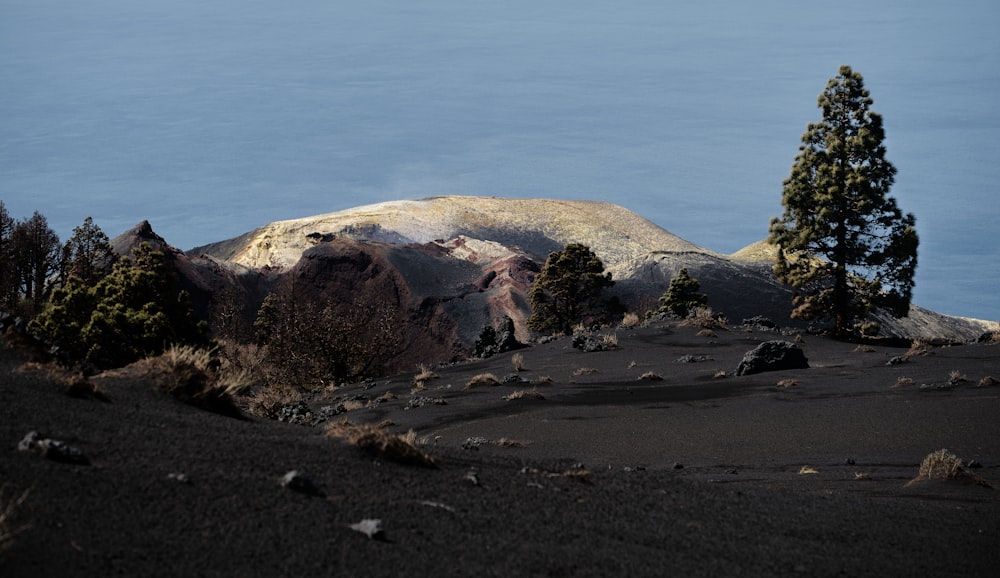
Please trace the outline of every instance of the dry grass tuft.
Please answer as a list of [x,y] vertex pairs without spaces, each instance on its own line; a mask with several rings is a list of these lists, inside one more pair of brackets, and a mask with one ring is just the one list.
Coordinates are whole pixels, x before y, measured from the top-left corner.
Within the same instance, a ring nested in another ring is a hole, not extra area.
[[564,471],[561,475],[563,477],[576,480],[586,484],[592,484],[593,482],[592,475],[589,469],[575,468]]
[[427,381],[438,378],[439,376],[431,370],[424,364],[420,364],[418,367],[418,372],[413,379],[414,390],[420,391],[425,389]]
[[972,482],[983,487],[992,487],[986,480],[963,467],[962,460],[946,449],[941,449],[927,455],[921,463],[917,477],[909,481],[906,486],[925,480],[954,480]]
[[543,394],[539,392],[537,388],[533,388],[531,389],[525,389],[517,390],[504,397],[505,400],[510,401],[527,398],[529,399],[544,400],[545,398]]
[[864,344],[860,344],[855,347],[854,352],[867,353],[872,353],[876,351],[874,347]]
[[700,337],[713,338],[719,337],[718,335],[714,330],[705,328],[698,331],[696,335]]
[[647,371],[641,375],[638,379],[641,380],[659,381],[664,380],[662,376],[656,373],[651,371]]
[[245,410],[252,415],[271,420],[277,420],[283,407],[296,404],[304,398],[302,392],[292,387],[283,385],[272,385],[260,389],[247,397],[244,406]]
[[513,448],[520,448],[526,445],[524,442],[518,440],[502,437],[494,442],[498,447]]
[[698,327],[702,329],[717,330],[726,330],[728,321],[724,316],[716,316],[710,307],[698,308],[688,317],[678,323],[679,326],[692,327]]
[[896,383],[891,388],[899,388],[913,385],[914,382],[912,378],[907,377],[903,376],[898,376]]
[[949,375],[948,383],[954,385],[968,381],[965,374],[958,370],[952,370]]
[[854,479],[858,481],[871,480],[872,478],[871,474],[866,472],[854,472]]
[[789,388],[797,386],[799,383],[797,379],[791,378],[786,378],[778,381],[776,385],[781,388]]
[[928,355],[934,347],[928,342],[921,339],[916,339],[911,342],[910,348],[901,357],[903,361],[908,361],[914,357]]
[[517,372],[525,371],[524,356],[520,353],[514,353],[511,358],[511,362]]
[[376,424],[368,424],[354,425],[347,421],[343,421],[329,425],[326,430],[327,436],[345,440],[350,444],[367,453],[388,460],[403,464],[434,468],[438,467],[433,458],[415,446],[416,436],[414,431],[410,430],[404,435],[395,434]]
[[999,381],[991,376],[985,376],[976,384],[980,387],[990,386],[994,386],[1000,384],[1000,381]]
[[554,381],[552,377],[548,375],[544,375],[539,377],[534,381],[537,383],[545,383],[543,384],[553,383]]
[[800,475],[804,475],[819,474],[819,472],[817,469],[810,466],[802,466],[798,472]]
[[484,373],[482,374],[478,374],[472,377],[465,385],[465,389],[471,389],[475,387],[486,386],[497,386],[501,384],[494,374],[490,373]]
[[726,370],[718,370],[712,375],[713,379],[720,379],[728,377],[728,374]]
[[633,329],[639,326],[641,322],[639,315],[633,312],[629,312],[624,315],[621,324],[620,322],[620,327],[626,329]]
[[572,374],[575,377],[594,374],[599,373],[599,369],[588,367],[582,367],[575,370]]
[[601,342],[602,346],[606,349],[615,349],[619,347],[619,339],[617,333],[610,333],[601,335]]
[[6,485],[0,488],[0,554],[12,544],[17,535],[29,528],[29,524],[18,526],[13,526],[13,519],[18,509],[26,500],[30,493],[30,489],[23,492],[18,496],[14,497],[6,497]]
[[142,360],[136,364],[156,385],[158,389],[187,404],[224,415],[239,416],[239,412],[232,400],[232,394],[244,388],[246,384],[236,376],[219,374],[212,353],[208,350],[185,346],[172,345],[159,356]]

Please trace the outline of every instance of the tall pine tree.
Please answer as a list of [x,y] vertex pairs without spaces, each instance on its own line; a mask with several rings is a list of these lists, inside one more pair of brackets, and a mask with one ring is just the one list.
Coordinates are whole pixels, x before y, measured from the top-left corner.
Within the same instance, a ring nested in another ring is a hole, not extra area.
[[883,307],[897,317],[908,315],[917,261],[918,238],[913,214],[903,214],[888,193],[897,170],[885,157],[883,118],[869,109],[873,102],[860,74],[843,65],[818,98],[823,121],[808,125],[789,177],[783,182],[783,216],[771,220],[770,241],[780,249],[774,273],[796,290],[793,317],[811,320],[833,320],[836,334],[846,336],[855,330],[856,323],[875,307]]

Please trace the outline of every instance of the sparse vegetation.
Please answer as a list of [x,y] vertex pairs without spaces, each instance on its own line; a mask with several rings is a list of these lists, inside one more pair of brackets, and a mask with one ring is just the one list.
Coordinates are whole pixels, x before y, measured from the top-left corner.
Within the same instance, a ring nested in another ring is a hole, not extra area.
[[726,330],[728,321],[723,315],[716,315],[710,307],[698,307],[679,323],[680,326],[691,327],[697,327],[702,329],[715,330]]
[[797,379],[791,378],[786,378],[778,381],[776,385],[781,388],[789,388],[797,386],[799,383]]
[[819,474],[819,470],[811,466],[806,465],[801,467],[798,473],[801,475],[808,475]]
[[276,420],[280,417],[282,408],[297,404],[303,400],[303,393],[300,389],[284,385],[276,384],[263,387],[246,397],[242,404],[247,412],[261,418]]
[[715,379],[719,379],[728,377],[728,374],[726,370],[717,370],[713,375],[714,380]]
[[652,371],[647,371],[640,376],[639,380],[655,381],[659,381],[664,380],[662,376]]
[[900,357],[904,361],[908,361],[914,357],[928,355],[934,347],[931,344],[921,339],[916,339],[911,342],[910,348]]
[[582,367],[575,370],[572,374],[575,377],[594,374],[599,373],[598,369],[590,367]]
[[411,430],[404,436],[393,433],[375,424],[366,424],[354,425],[347,421],[343,421],[329,425],[326,430],[326,434],[330,437],[342,439],[361,450],[371,455],[401,464],[437,468],[436,464],[432,457],[415,446],[416,434]]
[[414,376],[413,381],[414,391],[421,391],[426,389],[426,384],[429,380],[438,378],[439,376],[435,373],[425,364],[420,364],[418,367],[418,373]]
[[1000,381],[999,381],[991,376],[985,376],[976,384],[980,387],[990,386],[994,386],[1000,384]]
[[525,371],[525,364],[523,355],[520,353],[514,353],[511,358],[511,362],[517,372]]

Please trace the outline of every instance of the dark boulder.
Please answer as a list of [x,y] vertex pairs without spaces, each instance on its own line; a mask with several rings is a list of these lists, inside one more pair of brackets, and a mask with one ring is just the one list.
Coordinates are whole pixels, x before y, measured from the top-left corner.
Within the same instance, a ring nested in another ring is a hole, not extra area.
[[745,354],[736,371],[737,376],[747,375],[765,372],[792,369],[804,369],[809,367],[807,359],[801,349],[792,342],[776,340],[764,342]]

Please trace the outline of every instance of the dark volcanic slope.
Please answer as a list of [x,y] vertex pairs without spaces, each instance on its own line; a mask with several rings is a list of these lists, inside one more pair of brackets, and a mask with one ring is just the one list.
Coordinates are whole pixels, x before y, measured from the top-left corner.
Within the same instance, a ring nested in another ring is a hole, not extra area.
[[[716,339],[698,337],[692,329],[663,326],[622,334],[618,351],[584,354],[558,341],[523,351],[529,380],[548,374],[553,380],[536,386],[546,399],[501,400],[518,385],[462,390],[469,377],[485,370],[506,374],[510,357],[437,369],[439,377],[411,396],[409,377],[331,392],[336,396],[397,391],[395,400],[347,415],[356,422],[390,417],[401,431],[413,426],[441,467],[415,468],[372,459],[321,435],[320,428],[216,416],[173,401],[127,371],[96,379],[113,403],[67,397],[42,371],[25,368],[13,353],[0,349],[0,476],[5,500],[31,489],[8,523],[28,526],[0,556],[2,576],[189,575],[224,576],[324,575],[604,576],[611,575],[895,575],[988,576],[1000,565],[1000,501],[995,490],[951,482],[902,487],[925,454],[944,446],[985,466],[976,471],[988,479],[1000,480],[999,387],[974,387],[983,375],[1000,375],[996,345],[943,348],[901,366],[884,365],[897,350],[853,351],[853,347],[807,336],[806,346],[812,369],[711,380],[715,369],[731,370],[750,343],[774,335],[720,332]],[[31,429],[67,442],[88,454],[91,465],[60,464],[16,449],[18,441]],[[304,471],[324,495],[310,496],[280,488],[277,479],[292,468]],[[527,446],[460,448],[469,436],[520,438]],[[368,517],[383,520],[385,541],[371,540],[347,527]],[[945,383],[954,369],[965,373],[970,381],[946,390],[919,386]],[[449,404],[403,409],[419,396],[443,397]],[[579,461],[590,470],[589,483],[562,473]],[[662,374],[663,382],[638,382],[636,376],[649,370]],[[709,356],[709,361],[674,363],[683,354]],[[912,387],[890,388],[904,374],[915,379]],[[778,378],[797,378],[794,388],[775,388]],[[820,473],[798,474],[807,463]],[[573,377],[581,366],[597,372]],[[169,478],[183,472],[190,484]]]

